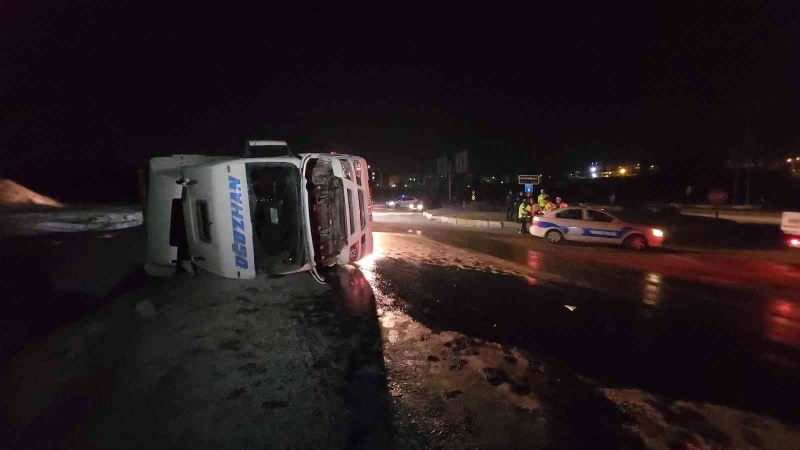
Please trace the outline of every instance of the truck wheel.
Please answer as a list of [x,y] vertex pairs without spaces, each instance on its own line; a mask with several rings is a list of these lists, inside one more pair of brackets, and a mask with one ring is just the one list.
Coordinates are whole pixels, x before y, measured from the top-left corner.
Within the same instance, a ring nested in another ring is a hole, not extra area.
[[623,245],[624,247],[629,249],[638,251],[645,250],[648,246],[646,239],[642,235],[636,234],[628,237],[624,240]]
[[563,235],[560,231],[556,230],[549,230],[545,235],[545,237],[549,242],[553,244],[557,244],[561,243],[563,239]]

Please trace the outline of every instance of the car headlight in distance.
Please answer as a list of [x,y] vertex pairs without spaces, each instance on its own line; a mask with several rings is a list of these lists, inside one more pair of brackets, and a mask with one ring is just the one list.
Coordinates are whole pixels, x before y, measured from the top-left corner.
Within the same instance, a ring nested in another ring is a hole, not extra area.
[[653,228],[651,231],[651,232],[655,237],[662,238],[664,237],[664,233],[662,230]]

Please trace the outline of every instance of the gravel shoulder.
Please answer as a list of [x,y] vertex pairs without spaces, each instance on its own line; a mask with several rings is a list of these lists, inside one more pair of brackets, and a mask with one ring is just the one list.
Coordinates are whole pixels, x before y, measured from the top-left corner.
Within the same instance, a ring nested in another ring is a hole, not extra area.
[[393,438],[378,324],[369,296],[359,308],[357,301],[342,300],[335,280],[334,289],[315,284],[305,275],[244,281],[225,279],[202,273],[154,281],[150,285],[115,299],[108,307],[60,330],[43,342],[18,354],[3,377],[4,440],[16,447],[47,448],[54,446],[70,448],[363,448],[391,447]]

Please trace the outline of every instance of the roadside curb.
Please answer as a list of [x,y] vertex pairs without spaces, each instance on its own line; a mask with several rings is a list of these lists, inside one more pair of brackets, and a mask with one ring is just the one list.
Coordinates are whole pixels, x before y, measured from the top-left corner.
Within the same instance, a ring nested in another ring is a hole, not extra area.
[[423,216],[427,219],[443,223],[447,223],[482,228],[492,228],[496,229],[501,228],[511,228],[511,229],[519,227],[519,224],[515,222],[503,221],[490,221],[484,220],[468,219],[434,215],[428,212],[423,212]]

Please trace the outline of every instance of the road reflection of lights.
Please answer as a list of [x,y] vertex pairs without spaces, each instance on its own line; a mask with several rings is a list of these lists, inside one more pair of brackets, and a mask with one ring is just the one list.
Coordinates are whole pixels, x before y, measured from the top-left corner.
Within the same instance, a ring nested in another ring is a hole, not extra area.
[[358,260],[356,264],[364,273],[364,274],[368,279],[374,276],[375,261],[383,256],[383,233],[378,233],[372,232],[373,240],[373,249],[371,254]]
[[535,251],[529,250],[527,254],[527,263],[530,268],[535,271],[539,270],[540,267],[541,253]]
[[377,255],[373,248],[373,253],[361,259],[357,263],[358,267],[363,271],[367,272],[371,272],[373,270],[377,256]]
[[774,341],[788,345],[795,348],[800,348],[800,304],[784,299],[774,299],[769,302],[764,315],[764,325],[766,337]]
[[526,275],[526,279],[529,285],[534,286],[538,284],[538,279],[536,275],[540,267],[540,263],[541,253],[531,250],[529,250],[527,254],[527,263],[531,270],[529,274]]
[[643,295],[642,295],[644,303],[650,306],[655,306],[660,302],[662,293],[662,277],[659,273],[647,272],[645,275],[645,281]]
[[360,315],[368,315],[375,311],[374,299],[374,295],[371,287],[364,275],[358,268],[351,266],[339,266],[336,271],[334,289],[341,294],[337,297],[341,306],[349,313]]

